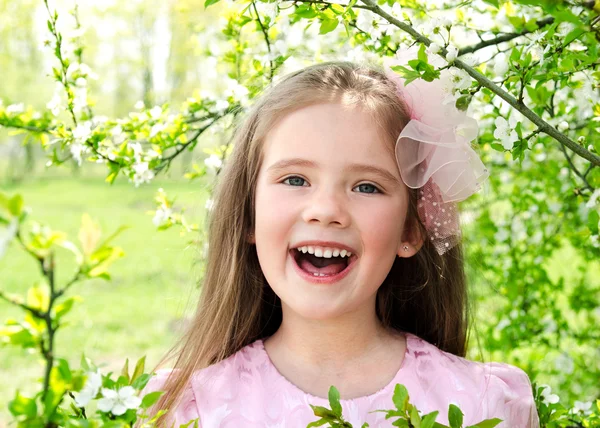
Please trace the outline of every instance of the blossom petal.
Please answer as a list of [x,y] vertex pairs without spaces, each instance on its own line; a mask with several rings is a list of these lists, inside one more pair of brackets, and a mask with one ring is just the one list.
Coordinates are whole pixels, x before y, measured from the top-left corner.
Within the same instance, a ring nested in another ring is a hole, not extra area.
[[98,409],[103,412],[110,412],[115,404],[115,400],[110,398],[103,398],[99,400],[98,401]]
[[143,400],[139,397],[135,396],[131,396],[123,400],[123,404],[129,409],[137,409],[140,405],[142,401]]
[[131,386],[126,386],[124,387],[119,389],[118,393],[119,399],[123,400],[132,396],[135,395],[135,389]]
[[103,397],[114,400],[118,398],[118,396],[117,391],[107,388],[102,388],[102,393]]
[[125,413],[127,409],[123,404],[119,403],[117,403],[112,409],[112,414],[117,416],[121,415]]

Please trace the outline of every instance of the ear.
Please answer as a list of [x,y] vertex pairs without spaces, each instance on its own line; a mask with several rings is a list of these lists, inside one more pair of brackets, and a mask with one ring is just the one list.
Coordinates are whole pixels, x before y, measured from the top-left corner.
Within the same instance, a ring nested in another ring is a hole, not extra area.
[[420,232],[417,224],[413,224],[416,222],[409,222],[407,221],[402,238],[399,243],[397,254],[400,257],[409,258],[413,256],[418,253],[422,246],[424,242],[424,238]]

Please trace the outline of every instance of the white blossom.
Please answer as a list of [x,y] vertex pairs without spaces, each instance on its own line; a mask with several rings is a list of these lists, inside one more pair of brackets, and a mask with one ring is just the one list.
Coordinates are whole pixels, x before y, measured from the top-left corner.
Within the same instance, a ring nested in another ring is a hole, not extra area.
[[22,103],[18,103],[20,104],[13,104],[6,107],[6,113],[9,114],[19,114],[23,112],[24,112],[24,104]]
[[136,393],[135,389],[130,386],[125,386],[117,391],[106,388],[102,388],[102,392],[103,398],[98,401],[98,409],[103,412],[110,412],[114,415],[118,416],[124,414],[129,409],[137,409],[141,403],[141,398],[135,395]]
[[141,144],[138,142],[132,143],[134,142],[129,142],[128,145],[129,148],[133,150],[133,153],[134,159],[139,160],[143,151]]
[[213,207],[214,205],[214,201],[211,199],[207,199],[206,203],[205,204],[205,208],[210,211]]
[[494,73],[498,76],[503,77],[508,72],[509,68],[509,64],[506,56],[503,52],[495,57],[494,68]]
[[555,394],[551,394],[551,387],[547,385],[541,385],[542,389],[541,394],[542,400],[546,405],[558,403],[559,401],[559,397]]
[[134,172],[133,181],[135,186],[138,187],[140,184],[150,182],[154,177],[154,173],[151,169],[150,171],[148,162],[140,162],[133,164],[132,169]]
[[222,165],[222,161],[220,157],[214,154],[213,154],[204,160],[205,165],[212,169],[217,169],[221,167]]
[[89,372],[87,375],[87,379],[85,384],[81,391],[74,393],[76,405],[81,408],[86,406],[91,400],[95,398],[99,391],[102,385],[102,377],[99,371],[97,372]]
[[70,153],[71,153],[73,158],[77,163],[79,165],[83,164],[82,163],[82,154],[83,154],[87,151],[87,147],[85,145],[78,141],[74,141],[69,145]]
[[450,74],[452,77],[452,81],[456,89],[465,89],[470,87],[472,80],[470,75],[464,70],[460,69],[456,67],[451,67],[449,70]]
[[457,58],[458,54],[458,50],[455,46],[451,45],[450,44],[447,48],[446,60],[451,63],[452,62]]
[[162,112],[162,108],[159,106],[155,106],[149,112],[152,119],[157,120],[161,117]]
[[172,214],[172,212],[171,208],[164,206],[166,205],[161,205],[156,211],[152,221],[153,221],[154,226],[159,227],[166,223],[169,219]]
[[141,100],[140,100],[135,103],[134,108],[138,110],[141,110],[145,108],[145,105],[143,101]]
[[588,208],[593,208],[598,202],[599,197],[600,199],[600,188],[597,188],[592,194],[586,204],[587,209]]
[[426,50],[427,53],[430,54],[437,54],[439,53],[441,49],[440,45],[434,42],[432,42],[428,48]]
[[511,324],[509,320],[507,318],[503,318],[497,325],[495,328],[496,331],[501,331],[505,328]]
[[226,110],[229,106],[229,102],[225,100],[218,100],[217,102],[216,100],[215,106],[216,110],[221,112]]
[[51,112],[54,116],[57,116],[60,112],[61,108],[60,107],[61,99],[60,95],[56,94],[55,94],[51,100],[46,104],[46,106]]
[[247,88],[239,83],[237,80],[228,78],[230,79],[226,79],[226,84],[227,86],[224,92],[226,97],[231,97],[243,104],[248,101],[248,96],[249,92]]
[[83,87],[74,87],[73,90],[74,95],[73,104],[73,108],[76,113],[79,113],[88,105],[87,100],[87,88]]
[[563,132],[569,129],[569,123],[565,121],[561,121],[557,126],[557,129],[561,132]]
[[575,401],[573,410],[577,413],[582,413],[586,415],[592,414],[591,413],[592,402],[589,402]]
[[86,123],[81,123],[77,125],[77,126],[72,132],[73,137],[78,141],[82,143],[85,143],[91,136],[92,135],[91,124],[90,122],[84,122]]
[[151,138],[155,137],[158,133],[162,132],[166,127],[166,124],[162,123],[157,123],[152,126],[149,137]]
[[502,116],[498,116],[495,121],[496,128],[494,132],[494,137],[500,140],[502,145],[505,150],[511,150],[513,147],[515,142],[519,139],[516,131],[510,127],[509,123]]

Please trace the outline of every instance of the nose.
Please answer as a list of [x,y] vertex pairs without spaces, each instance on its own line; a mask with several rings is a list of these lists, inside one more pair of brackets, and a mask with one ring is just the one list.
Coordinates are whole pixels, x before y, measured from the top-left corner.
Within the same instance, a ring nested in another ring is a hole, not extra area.
[[343,193],[331,188],[323,188],[314,192],[308,200],[302,215],[304,221],[309,224],[319,224],[326,227],[330,227],[345,228],[350,224],[351,218],[348,208],[348,202]]

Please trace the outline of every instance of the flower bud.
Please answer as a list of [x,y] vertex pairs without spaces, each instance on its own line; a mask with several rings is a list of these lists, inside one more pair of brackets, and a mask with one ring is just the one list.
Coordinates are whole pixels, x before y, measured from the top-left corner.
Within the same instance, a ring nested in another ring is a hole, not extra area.
[[563,132],[569,129],[569,125],[568,122],[564,121],[563,121],[558,124],[557,129],[561,132]]

